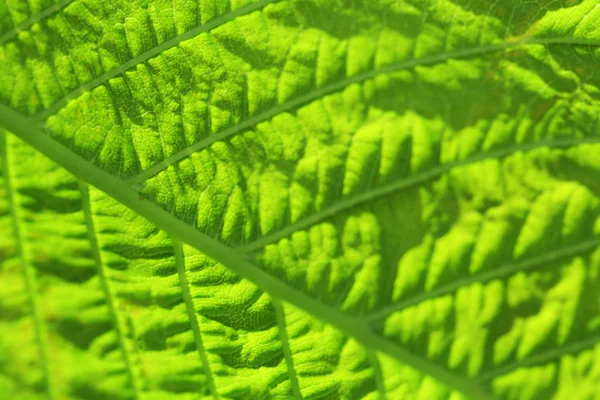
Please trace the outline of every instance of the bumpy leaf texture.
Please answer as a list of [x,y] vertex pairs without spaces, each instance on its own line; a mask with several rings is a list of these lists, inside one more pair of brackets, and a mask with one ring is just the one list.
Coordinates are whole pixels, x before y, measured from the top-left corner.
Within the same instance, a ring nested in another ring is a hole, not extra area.
[[470,399],[600,399],[600,0],[0,0],[0,203],[0,399],[369,399],[461,400]]

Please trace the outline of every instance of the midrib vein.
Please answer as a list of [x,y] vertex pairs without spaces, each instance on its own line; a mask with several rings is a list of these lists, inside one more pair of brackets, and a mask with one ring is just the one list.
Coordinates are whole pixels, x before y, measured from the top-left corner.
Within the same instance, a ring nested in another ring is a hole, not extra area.
[[277,321],[280,339],[282,343],[282,349],[287,368],[293,395],[295,399],[302,400],[303,398],[301,393],[297,375],[295,370],[293,358],[291,351],[286,325],[284,308],[280,300],[276,298],[272,298],[272,303],[275,310],[276,321]]
[[218,400],[219,396],[213,376],[208,358],[208,356],[202,340],[201,331],[193,305],[191,294],[189,288],[189,284],[185,272],[185,259],[181,242],[173,238],[173,245],[177,271],[182,292],[182,296],[184,300],[188,317],[199,355],[210,392],[214,400]]
[[170,214],[165,210],[145,199],[141,199],[128,183],[113,176],[92,164],[42,132],[31,120],[0,104],[0,125],[67,170],[77,177],[98,188],[182,242],[186,243],[226,266],[234,272],[251,281],[267,293],[299,308],[340,330],[368,347],[386,354],[403,362],[473,399],[492,399],[492,397],[477,384],[443,368],[422,357],[375,334],[364,324],[357,320],[325,305],[300,290],[287,285],[250,262],[240,253],[201,232]]
[[69,4],[75,0],[61,0],[37,14],[18,24],[15,27],[1,35],[0,36],[0,46],[7,42],[19,34],[20,32],[25,30],[41,20],[46,17],[59,10]]
[[543,255],[521,261],[503,265],[493,270],[472,275],[455,281],[428,292],[423,292],[400,302],[394,303],[384,308],[377,312],[366,317],[367,321],[372,322],[386,317],[393,313],[419,303],[451,293],[475,283],[484,283],[522,271],[530,270],[541,265],[590,251],[600,246],[600,238],[598,238],[585,241],[585,242],[560,248],[547,252]]
[[352,76],[310,91],[289,101],[276,106],[197,142],[183,149],[140,173],[128,181],[133,186],[141,183],[193,153],[200,151],[216,142],[226,139],[262,122],[266,121],[280,114],[341,90],[353,84],[363,82],[381,75],[409,69],[419,66],[434,64],[450,60],[482,55],[494,52],[525,45],[538,44],[546,45],[551,44],[583,44],[600,45],[600,41],[585,41],[577,42],[573,40],[560,39],[529,39],[513,42],[509,42],[453,51],[400,62]]
[[136,374],[133,370],[131,358],[126,346],[124,334],[117,313],[113,298],[114,298],[104,270],[104,265],[101,258],[91,208],[89,196],[89,188],[87,184],[80,180],[79,185],[83,210],[92,253],[96,266],[104,295],[106,299],[110,314],[113,326],[116,331],[119,345],[133,391],[135,399],[138,400],[142,397],[140,394],[142,389]]
[[9,155],[6,134],[0,132],[0,156],[3,168],[4,182],[4,186],[11,218],[11,222],[17,245],[17,251],[23,263],[23,272],[29,305],[30,307],[34,325],[36,338],[40,352],[40,360],[42,364],[45,384],[49,400],[56,399],[53,383],[51,377],[51,371],[49,363],[49,354],[46,340],[47,334],[47,330],[41,315],[39,303],[37,296],[38,288],[35,273],[26,254],[25,245],[25,239],[22,234],[20,227],[20,220],[18,214],[18,207],[13,186],[11,182],[12,180],[10,163],[8,159]]
[[269,4],[279,1],[280,0],[261,0],[230,12],[204,24],[196,27],[178,36],[164,42],[135,57],[115,68],[101,75],[77,88],[50,106],[33,117],[36,121],[43,121],[66,105],[69,101],[78,97],[85,92],[105,82],[129,69],[158,55],[169,48],[173,47],[184,41],[215,28],[234,19],[260,9]]
[[519,151],[530,151],[544,147],[556,148],[577,146],[583,144],[600,143],[600,136],[595,137],[555,140],[543,140],[535,143],[512,146],[478,154],[461,161],[449,163],[388,184],[382,185],[354,196],[350,196],[339,200],[334,204],[297,221],[275,232],[264,236],[257,240],[235,248],[238,252],[247,253],[258,250],[269,244],[275,243],[281,239],[288,236],[297,231],[302,230],[344,211],[359,205],[410,187],[417,185],[435,178],[455,168],[465,166],[490,159],[502,158]]

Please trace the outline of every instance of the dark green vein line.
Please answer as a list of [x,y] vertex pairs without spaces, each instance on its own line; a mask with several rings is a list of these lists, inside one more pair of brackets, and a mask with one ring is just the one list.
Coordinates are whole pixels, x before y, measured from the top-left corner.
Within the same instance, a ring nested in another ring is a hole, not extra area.
[[477,155],[458,162],[449,163],[419,174],[365,191],[357,195],[341,199],[336,203],[279,230],[248,244],[234,248],[239,252],[246,253],[258,250],[269,244],[273,243],[299,230],[303,230],[336,214],[361,204],[425,182],[433,179],[455,168],[465,166],[490,159],[505,157],[515,152],[524,151],[531,151],[542,147],[561,148],[576,146],[583,144],[600,143],[600,136],[583,138],[555,140],[546,140],[524,145],[517,145],[483,153]]
[[0,126],[14,134],[79,178],[103,191],[182,242],[186,243],[221,263],[258,286],[267,293],[299,308],[344,332],[366,346],[384,353],[405,363],[473,399],[493,399],[490,395],[479,385],[399,346],[379,336],[355,319],[323,304],[300,290],[289,286],[252,263],[238,252],[201,232],[170,214],[165,210],[145,199],[140,199],[138,193],[133,190],[127,182],[114,177],[73,152],[44,133],[31,121],[0,103]]
[[41,20],[59,10],[69,4],[75,0],[62,0],[40,12],[39,14],[32,16],[26,20],[16,25],[15,27],[1,35],[0,36],[0,45],[2,45],[10,40],[21,32],[25,30]]
[[368,350],[367,355],[371,366],[373,370],[374,378],[376,386],[377,392],[379,395],[379,400],[386,400],[387,396],[386,397],[386,392],[385,385],[381,368],[379,360],[377,356],[376,352],[372,351],[373,350]]
[[26,254],[25,245],[25,241],[19,225],[18,207],[15,196],[15,192],[11,182],[10,163],[8,159],[7,142],[6,134],[0,132],[0,157],[3,165],[4,183],[4,187],[10,212],[12,227],[16,240],[18,253],[23,263],[23,271],[28,300],[32,315],[37,340],[40,353],[40,358],[43,368],[44,379],[48,397],[51,400],[56,398],[51,377],[51,371],[49,363],[49,353],[46,341],[47,334],[45,325],[41,315],[39,302],[36,294],[38,290],[36,279],[36,275]]
[[33,117],[36,121],[43,121],[66,105],[69,101],[78,97],[85,92],[103,83],[137,65],[148,60],[164,51],[198,35],[213,29],[234,19],[258,10],[269,4],[279,0],[262,0],[255,3],[242,7],[186,32],[172,39],[166,41],[137,56],[117,67],[84,84]]
[[286,326],[284,309],[280,300],[276,298],[272,298],[272,303],[275,310],[276,318],[278,326],[280,338],[285,359],[293,395],[295,399],[301,400],[303,399],[295,369],[288,336]]
[[182,245],[179,241],[173,238],[173,244],[177,271],[184,300],[188,316],[198,352],[212,397],[216,400],[218,400],[219,396],[210,367],[207,353],[203,344],[200,328],[194,308],[188,282],[185,272],[185,260]]
[[[139,184],[186,157],[205,148],[218,141],[223,140],[253,126],[270,119],[281,113],[291,110],[325,96],[339,91],[351,85],[375,78],[380,75],[396,72],[420,66],[435,64],[449,60],[476,56],[504,50],[524,45],[539,44],[545,45],[566,43],[573,44],[590,44],[590,40],[578,42],[555,39],[529,39],[517,42],[510,42],[454,51],[446,53],[428,56],[418,59],[413,59],[389,65],[385,67],[352,76],[311,91],[292,100],[281,104],[210,136],[185,148],[135,176],[128,181],[132,185]],[[592,43],[600,46],[600,41]]]
[[126,367],[128,375],[133,391],[135,399],[138,400],[143,396],[140,395],[141,389],[137,376],[133,370],[131,358],[127,348],[122,328],[117,313],[113,298],[113,295],[106,276],[98,245],[89,196],[89,188],[87,184],[80,180],[79,185],[81,196],[82,206],[86,223],[91,249],[102,287],[109,309],[113,326],[116,331],[120,348]]
[[454,281],[447,285],[442,286],[429,292],[424,292],[400,302],[392,304],[371,315],[366,317],[367,321],[371,322],[388,316],[392,313],[420,303],[427,300],[442,296],[446,294],[454,292],[461,288],[478,282],[483,283],[491,281],[495,279],[505,277],[517,272],[529,270],[541,265],[590,251],[600,246],[600,238],[586,241],[578,244],[556,249],[549,252],[541,256],[519,262],[507,264],[488,272],[477,274]]
[[576,353],[589,349],[600,343],[600,334],[592,337],[576,342],[560,347],[551,349],[540,353],[530,358],[512,363],[504,367],[493,370],[478,377],[477,381],[483,384],[487,383],[495,378],[509,373],[523,367],[531,367],[537,365],[556,359],[560,358],[565,355]]

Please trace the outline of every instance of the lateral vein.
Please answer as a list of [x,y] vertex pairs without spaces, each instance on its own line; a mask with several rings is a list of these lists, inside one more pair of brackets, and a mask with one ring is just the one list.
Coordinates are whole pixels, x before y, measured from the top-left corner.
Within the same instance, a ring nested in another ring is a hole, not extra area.
[[275,232],[264,236],[257,240],[235,248],[238,252],[247,253],[255,251],[286,237],[299,230],[305,229],[336,214],[361,204],[425,182],[435,178],[455,168],[472,164],[490,159],[505,157],[515,152],[522,151],[529,151],[544,147],[556,148],[577,146],[583,144],[600,143],[600,136],[565,140],[547,140],[525,145],[518,145],[479,154],[460,161],[446,164],[401,180],[396,181],[350,197],[340,199],[334,204],[308,216]]
[[376,353],[370,349],[367,351],[367,355],[372,368],[377,391],[379,395],[379,400],[387,400],[385,385],[382,372],[380,363]]
[[495,378],[509,373],[517,369],[541,364],[561,357],[568,354],[575,353],[591,348],[600,342],[600,335],[596,335],[580,341],[574,342],[570,344],[542,352],[530,358],[518,361],[497,369],[491,371],[482,375],[477,378],[477,382],[487,383]]
[[255,3],[242,7],[202,25],[196,27],[176,37],[166,41],[137,56],[88,82],[82,85],[33,117],[36,120],[41,122],[65,106],[69,101],[78,97],[85,92],[103,83],[137,65],[144,62],[166,50],[184,41],[215,28],[236,18],[258,10],[269,4],[280,0],[262,0]]
[[285,359],[293,395],[296,399],[301,400],[303,399],[300,388],[297,375],[295,369],[289,341],[289,337],[287,333],[285,318],[285,313],[281,301],[276,298],[272,298],[272,303],[275,310],[275,314],[278,326],[279,334]]
[[80,180],[79,184],[85,220],[92,252],[102,287],[110,312],[112,322],[117,334],[119,345],[126,367],[129,379],[131,383],[135,399],[138,400],[142,398],[140,384],[134,371],[130,355],[127,350],[123,331],[117,313],[111,289],[104,270],[104,265],[101,258],[91,208],[89,196],[89,188],[87,184]]
[[23,263],[23,271],[28,300],[32,315],[35,329],[36,338],[40,352],[40,358],[43,368],[45,384],[49,400],[56,399],[53,383],[51,377],[51,369],[49,363],[49,354],[46,337],[47,337],[47,330],[42,317],[39,302],[37,295],[38,289],[35,270],[33,269],[30,261],[27,256],[25,248],[25,239],[20,228],[18,212],[18,206],[16,201],[14,188],[11,182],[11,167],[8,158],[7,140],[6,134],[0,132],[0,158],[2,158],[4,177],[4,188],[6,193],[11,219],[12,226],[17,244],[17,251]]
[[75,0],[61,0],[37,14],[18,24],[15,27],[1,35],[0,36],[0,45],[2,45],[10,40],[16,36],[21,32],[27,29],[43,19],[48,16],[61,9],[69,4]]
[[453,292],[461,288],[478,282],[483,283],[491,281],[495,279],[507,276],[513,273],[532,269],[540,265],[557,260],[577,255],[594,249],[600,245],[600,237],[574,245],[564,247],[553,250],[541,256],[513,263],[506,264],[490,271],[469,276],[455,281],[428,292],[424,292],[406,299],[406,300],[392,304],[367,317],[367,321],[372,322],[388,316],[393,313],[428,300]]
[[[458,59],[476,56],[504,50],[524,45],[539,44],[545,45],[554,44],[572,44],[574,43],[553,39],[538,40],[528,39],[515,42],[509,42],[454,51],[396,63],[374,70],[369,71],[346,78],[306,93],[289,101],[276,106],[197,142],[168,157],[130,179],[129,184],[134,185],[139,184],[152,177],[186,157],[207,147],[218,141],[223,140],[253,126],[266,121],[281,113],[294,109],[322,97],[339,91],[351,85],[375,78],[380,75],[392,73],[420,66],[434,64],[446,61],[450,59]],[[574,44],[590,44],[589,40]],[[600,41],[596,44],[600,46]]]
[[216,400],[220,399],[216,387],[205,347],[204,346],[198,321],[193,305],[191,294],[189,288],[189,283],[185,274],[185,260],[182,245],[177,239],[173,238],[172,237],[177,271],[188,316],[198,352],[212,397]]

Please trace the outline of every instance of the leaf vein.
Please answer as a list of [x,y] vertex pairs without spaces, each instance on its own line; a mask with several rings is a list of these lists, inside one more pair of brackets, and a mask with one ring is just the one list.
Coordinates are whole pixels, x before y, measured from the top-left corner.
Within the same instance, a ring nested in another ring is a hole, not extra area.
[[392,304],[367,317],[367,320],[372,322],[388,316],[393,313],[401,310],[413,305],[453,292],[477,282],[483,283],[491,281],[495,279],[507,276],[515,272],[529,270],[546,263],[573,256],[592,250],[600,245],[600,238],[596,238],[581,243],[553,250],[541,256],[513,263],[503,265],[493,270],[469,276],[440,287],[429,292],[425,292],[411,297],[403,301]]
[[133,67],[144,62],[166,50],[177,45],[183,41],[190,39],[200,34],[208,31],[244,15],[258,10],[269,4],[279,0],[263,0],[258,2],[242,7],[186,32],[162,43],[118,66],[111,70],[82,85],[33,117],[37,121],[41,122],[57,112],[71,100],[75,99],[88,90],[92,89],[111,79]]
[[373,370],[374,378],[377,392],[379,396],[379,400],[386,400],[387,396],[386,395],[386,390],[380,363],[376,353],[372,350],[368,350],[367,355],[370,363]]
[[505,366],[481,375],[477,379],[478,382],[486,383],[500,376],[505,375],[520,368],[529,367],[560,358],[565,355],[586,350],[600,343],[600,335],[596,335],[583,340],[571,343],[567,345],[556,348],[553,348],[542,352],[530,358],[524,360],[520,360]]
[[529,144],[513,146],[479,154],[458,162],[449,163],[392,183],[380,186],[372,190],[361,193],[357,195],[341,199],[336,203],[271,234],[266,235],[255,241],[242,246],[235,247],[239,252],[246,253],[258,250],[281,239],[290,235],[294,232],[307,228],[338,213],[359,205],[393,193],[400,190],[408,188],[435,178],[457,167],[466,166],[489,159],[502,158],[519,151],[529,151],[544,147],[556,148],[577,146],[583,144],[600,143],[600,136],[562,140],[547,140]]
[[143,182],[188,156],[210,146],[214,143],[225,139],[272,118],[279,114],[301,106],[322,97],[339,91],[353,84],[360,83],[384,74],[392,73],[420,66],[434,64],[449,60],[472,57],[526,45],[537,44],[545,45],[556,44],[577,44],[600,45],[600,41],[592,41],[586,40],[578,41],[568,38],[558,38],[554,39],[525,39],[520,41],[508,42],[458,50],[450,52],[422,57],[388,65],[388,66],[347,77],[334,83],[315,89],[284,103],[275,106],[252,117],[219,132],[211,135],[179,151],[133,177],[128,181],[132,186]]
[[9,41],[16,36],[21,32],[29,28],[46,17],[63,8],[75,0],[61,0],[37,14],[18,24],[15,27],[1,35],[0,36],[0,46],[4,44]]
[[140,384],[136,374],[133,370],[131,358],[126,347],[124,334],[118,317],[112,293],[104,269],[104,265],[102,261],[93,220],[89,195],[89,188],[87,184],[80,180],[79,187],[81,194],[82,206],[92,253],[96,266],[104,295],[106,299],[110,314],[113,326],[116,331],[119,345],[127,371],[128,376],[133,390],[135,399],[140,399]]
[[182,244],[177,240],[173,238],[173,245],[177,270],[181,288],[188,316],[197,348],[209,389],[213,399],[217,400],[219,399],[219,395],[217,391],[210,365],[207,352],[204,346],[200,330],[200,326],[197,319],[192,300],[187,279],[185,273],[185,262]]
[[272,298],[272,303],[275,310],[275,314],[278,326],[280,339],[282,343],[282,348],[287,367],[288,373],[293,394],[295,398],[300,400],[303,398],[300,389],[297,375],[295,369],[288,336],[286,328],[285,315],[282,303],[278,298]]
[[[317,318],[341,330],[351,337],[375,350],[385,353],[423,372],[470,397],[480,399],[491,399],[490,395],[478,384],[445,369],[405,348],[392,343],[376,334],[359,321],[323,304],[300,290],[289,286],[247,260],[244,256],[180,220],[150,201],[143,199],[126,182],[115,177],[87,161],[44,133],[31,121],[7,107],[0,104],[0,125],[78,177],[100,189],[174,237],[194,247],[254,283],[266,292],[302,309]],[[184,265],[179,265],[180,271]]]
[[49,354],[46,337],[47,335],[46,327],[41,316],[39,301],[36,294],[38,290],[35,273],[25,251],[25,239],[20,228],[15,195],[15,190],[11,182],[10,163],[8,159],[7,139],[5,133],[0,132],[0,157],[3,164],[4,182],[4,187],[10,212],[12,227],[17,244],[17,251],[23,263],[23,271],[28,301],[30,307],[34,325],[36,338],[40,353],[40,360],[42,364],[44,376],[44,380],[49,400],[52,400],[56,398],[50,372]]

